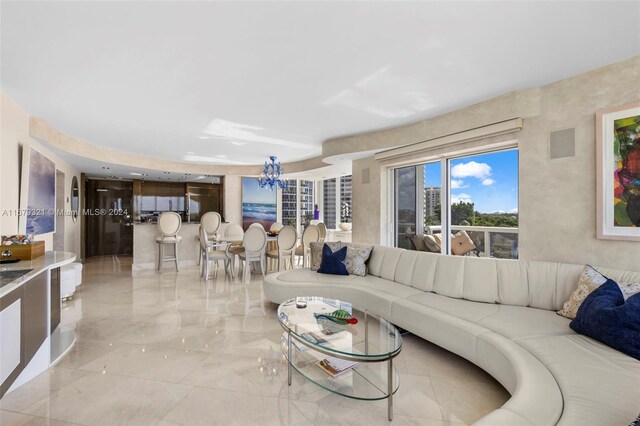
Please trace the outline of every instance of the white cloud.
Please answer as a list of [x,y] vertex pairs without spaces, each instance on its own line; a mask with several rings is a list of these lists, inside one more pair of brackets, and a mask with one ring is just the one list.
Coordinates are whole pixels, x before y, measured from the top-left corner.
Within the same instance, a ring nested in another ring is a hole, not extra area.
[[465,193],[462,193],[458,194],[452,194],[451,198],[451,202],[453,203],[464,202],[472,202],[472,199],[470,194]]
[[514,208],[509,211],[511,213],[518,213],[518,208]]
[[492,170],[491,166],[485,163],[478,163],[474,161],[470,161],[470,162],[458,164],[452,167],[451,172],[452,177],[457,178],[462,178],[473,177],[481,180],[485,180],[491,176]]
[[487,178],[482,181],[482,185],[487,186],[489,186],[495,183],[495,180],[490,178]]
[[465,185],[464,181],[462,179],[456,180],[457,179],[452,179],[451,182],[451,189],[459,189],[468,187],[468,185]]

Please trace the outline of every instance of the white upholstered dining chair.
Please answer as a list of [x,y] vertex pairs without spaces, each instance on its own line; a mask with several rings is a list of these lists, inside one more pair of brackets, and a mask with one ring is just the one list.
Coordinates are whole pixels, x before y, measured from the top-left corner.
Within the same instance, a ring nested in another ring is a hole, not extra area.
[[302,257],[302,261],[303,267],[307,267],[307,259],[310,252],[310,243],[319,241],[320,234],[317,225],[308,225],[305,229],[302,235],[302,239],[301,243],[295,250],[294,254],[297,256]]
[[324,222],[319,222],[315,225],[318,227],[319,233],[319,240],[317,241],[323,242],[325,241],[327,234],[327,228]]
[[241,262],[242,274],[242,281],[247,282],[250,275],[250,266],[251,262],[258,262],[263,276],[265,275],[266,264],[265,248],[266,250],[267,238],[266,233],[262,227],[251,227],[244,233],[243,242],[243,250],[238,255]]
[[279,230],[277,238],[277,247],[273,250],[267,251],[266,256],[271,259],[277,259],[277,271],[281,270],[282,265],[286,268],[286,260],[289,259],[292,270],[293,268],[294,251],[297,241],[297,232],[293,226],[285,226]]
[[229,271],[232,278],[235,276],[232,268],[230,268],[231,261],[230,244],[221,242],[217,243],[214,243],[210,241],[204,226],[200,225],[199,230],[199,240],[202,259],[201,266],[201,276],[207,281],[209,277],[210,266],[212,261],[215,261],[217,266],[219,261],[223,261],[225,273]]
[[214,239],[219,228],[222,221],[219,213],[212,211],[206,213],[201,217],[200,222],[207,234],[209,239]]

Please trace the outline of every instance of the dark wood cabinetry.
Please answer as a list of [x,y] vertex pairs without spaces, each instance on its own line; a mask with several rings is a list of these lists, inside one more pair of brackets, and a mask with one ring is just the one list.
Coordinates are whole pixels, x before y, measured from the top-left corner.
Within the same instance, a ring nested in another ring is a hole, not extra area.
[[153,221],[159,213],[166,211],[172,211],[180,213],[185,221],[197,223],[200,219],[201,215],[209,211],[219,212],[224,218],[224,189],[223,178],[219,183],[199,183],[193,182],[183,183],[179,182],[135,181],[133,185],[134,191],[135,206],[134,217],[142,222]]
[[184,183],[164,182],[142,182],[141,189],[141,212],[185,211],[185,200],[186,188]]
[[222,184],[205,184],[189,183],[187,186],[187,190],[189,205],[189,222],[199,222],[202,215],[207,212],[214,211],[220,213],[224,219],[224,193]]

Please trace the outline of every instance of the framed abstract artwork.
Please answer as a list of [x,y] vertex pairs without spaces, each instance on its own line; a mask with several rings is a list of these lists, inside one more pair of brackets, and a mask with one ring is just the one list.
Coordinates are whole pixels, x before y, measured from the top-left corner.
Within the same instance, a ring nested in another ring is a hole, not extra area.
[[640,241],[640,102],[596,112],[596,150],[597,172],[597,238],[604,239]]
[[56,172],[55,163],[33,147],[25,145],[22,152],[22,165],[20,189],[20,199],[21,213],[19,217],[19,228],[21,233],[36,235],[46,234],[55,232],[56,186]]

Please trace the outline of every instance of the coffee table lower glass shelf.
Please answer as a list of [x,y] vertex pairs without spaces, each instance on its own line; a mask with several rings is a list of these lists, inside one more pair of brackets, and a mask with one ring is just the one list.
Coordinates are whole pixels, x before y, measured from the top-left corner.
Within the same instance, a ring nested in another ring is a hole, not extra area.
[[[278,310],[279,321],[284,330],[281,345],[283,355],[288,362],[289,385],[294,369],[308,380],[329,391],[347,397],[362,400],[388,400],[388,418],[392,421],[393,407],[393,396],[399,387],[399,377],[392,360],[400,353],[402,345],[401,335],[393,325],[383,319],[355,309],[348,303],[339,300],[316,297],[295,298],[281,304]],[[332,375],[318,364],[326,360],[335,363],[352,363],[356,365],[336,375]],[[337,310],[348,312],[352,324],[339,324],[326,317]],[[296,307],[296,302],[303,302],[304,308]]]

